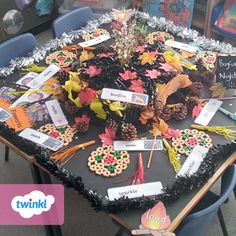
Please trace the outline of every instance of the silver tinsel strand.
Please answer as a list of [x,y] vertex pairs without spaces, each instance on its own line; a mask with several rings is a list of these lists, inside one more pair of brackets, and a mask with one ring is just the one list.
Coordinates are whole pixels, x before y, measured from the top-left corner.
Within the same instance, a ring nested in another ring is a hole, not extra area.
[[[68,32],[70,33],[64,33],[61,38],[58,38],[51,40],[43,46],[34,49],[32,53],[27,57],[16,58],[9,63],[11,64],[7,67],[0,68],[0,78],[5,77],[13,73],[15,69],[19,69],[32,65],[33,63],[42,61],[46,56],[49,53],[70,44],[79,39],[81,35],[99,27],[104,24],[110,23],[113,19],[113,13],[106,13],[101,16],[93,20],[88,22],[87,26],[79,30]],[[209,39],[204,36],[201,36],[199,32],[195,30],[190,29],[180,26],[176,26],[173,22],[166,19],[162,17],[151,17],[148,13],[136,11],[133,11],[132,14],[141,19],[146,21],[148,26],[155,28],[161,31],[165,31],[182,38],[191,42],[192,41],[195,45],[204,50],[214,51],[229,54],[236,54],[236,48],[231,45],[232,44],[217,41],[212,39]]]

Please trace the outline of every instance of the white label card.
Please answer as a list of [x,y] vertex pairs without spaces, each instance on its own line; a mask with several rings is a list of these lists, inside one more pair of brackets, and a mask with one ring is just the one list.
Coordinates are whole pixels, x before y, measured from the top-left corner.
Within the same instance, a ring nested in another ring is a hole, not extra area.
[[103,88],[102,91],[101,98],[115,101],[118,101],[130,103],[138,105],[146,106],[148,104],[148,100],[149,96],[145,94],[138,93],[122,90],[113,89],[107,88]]
[[194,53],[199,49],[195,46],[191,45],[175,41],[171,40],[167,40],[166,42],[165,40],[165,45],[175,48],[190,52],[190,53]]
[[28,73],[16,82],[16,84],[22,85],[24,86],[28,86],[28,82],[29,83],[36,78],[39,74],[34,72],[30,72]]
[[178,173],[177,176],[184,176],[186,175],[190,176],[195,173],[198,169],[201,163],[205,157],[208,151],[208,149],[204,147],[197,145],[195,147],[187,158],[182,167]]
[[0,122],[4,122],[13,116],[11,115],[13,114],[11,114],[7,111],[4,109],[0,107]]
[[124,197],[133,198],[145,196],[150,196],[155,195],[163,193],[162,192],[163,187],[161,182],[152,182],[150,183],[140,184],[136,185],[132,185],[123,187],[109,188],[107,191],[109,200],[112,201],[119,198]]
[[27,82],[27,86],[31,88],[31,89],[35,89],[42,85],[42,84],[50,78],[60,70],[60,69],[61,68],[56,65],[52,64],[49,66],[34,79],[28,83]]
[[36,130],[29,128],[28,128],[24,130],[19,134],[19,136],[36,143],[41,145],[54,151],[56,151],[64,145],[64,142],[55,138],[49,136]]
[[153,148],[153,150],[162,150],[163,148],[163,144],[162,140],[158,140],[158,139],[154,141],[154,147],[153,144],[153,140],[143,140],[125,141],[115,141],[113,142],[114,148],[114,150],[120,151],[124,150],[131,151],[147,151],[152,150],[152,146]]
[[95,45],[96,45],[105,41],[109,40],[111,37],[108,35],[101,35],[93,39],[89,40],[88,41],[79,43],[80,46],[83,47],[89,47]]
[[195,120],[194,122],[201,125],[206,126],[208,125],[211,119],[212,119],[216,112],[222,104],[222,101],[217,100],[215,99],[211,99],[203,108],[198,116]]
[[58,127],[63,126],[68,124],[68,122],[64,114],[58,101],[59,100],[55,100],[57,99],[45,102],[45,104],[47,108],[51,118],[55,126]]

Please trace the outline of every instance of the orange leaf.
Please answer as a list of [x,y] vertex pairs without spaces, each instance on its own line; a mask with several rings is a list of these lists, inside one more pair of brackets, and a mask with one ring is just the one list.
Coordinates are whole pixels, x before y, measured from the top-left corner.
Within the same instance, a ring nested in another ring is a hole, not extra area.
[[160,122],[159,125],[159,129],[161,132],[162,133],[166,132],[167,131],[169,127],[167,123],[162,119],[159,118]]
[[154,114],[154,112],[149,110],[146,110],[142,112],[139,119],[142,124],[146,124],[149,119],[153,118]]
[[84,51],[81,53],[80,60],[80,62],[83,62],[88,60],[94,58],[94,54],[92,52]]
[[153,123],[152,127],[153,127],[151,131],[150,129],[150,134],[151,132],[154,137],[159,136],[161,136],[161,133],[158,127],[158,124],[157,123]]

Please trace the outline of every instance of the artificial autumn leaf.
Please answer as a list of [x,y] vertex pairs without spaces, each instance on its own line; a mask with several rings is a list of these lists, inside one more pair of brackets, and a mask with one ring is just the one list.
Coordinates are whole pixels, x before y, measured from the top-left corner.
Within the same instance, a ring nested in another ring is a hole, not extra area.
[[170,65],[166,63],[160,63],[161,67],[159,68],[162,69],[167,72],[171,72],[174,71],[174,68]]
[[89,124],[90,120],[90,118],[85,114],[83,114],[82,117],[75,117],[74,121],[76,122],[74,123],[82,122],[82,121],[88,124]]
[[121,103],[120,101],[114,101],[116,102],[111,102],[109,105],[110,110],[115,112],[118,116],[122,117],[124,115],[120,112],[123,110],[125,110],[125,108]]
[[182,66],[180,62],[180,59],[177,54],[176,54],[171,51],[166,51],[163,55],[164,58],[167,64],[171,65],[172,67],[181,72],[183,72],[183,70]]
[[99,56],[97,57],[102,58],[107,58],[113,55],[113,53],[102,53],[97,55]]
[[119,74],[123,80],[132,80],[137,78],[137,73],[136,72],[132,72],[128,70],[127,70],[123,73],[119,73]]
[[159,118],[159,122],[160,121],[158,125],[158,127],[161,132],[162,133],[166,132],[168,130],[169,126],[163,119]]
[[194,53],[189,52],[184,50],[183,50],[182,49],[181,54],[184,58],[190,58],[194,56],[196,54]]
[[143,84],[144,83],[140,80],[135,80],[131,81],[131,86],[128,88],[131,90],[138,93],[144,93]]
[[144,52],[145,50],[145,45],[139,45],[138,47],[137,45],[136,51],[139,52]]
[[196,105],[195,105],[192,111],[192,118],[193,118],[197,117],[200,113],[202,109],[203,106],[201,102],[200,102]]
[[80,99],[81,104],[83,104],[87,105],[91,104],[92,100],[96,97],[96,92],[92,89],[90,88],[86,88],[85,91],[80,91],[78,95]]
[[170,128],[169,127],[167,131],[163,133],[163,137],[166,139],[170,139],[175,138],[175,139],[180,137],[181,135],[180,129],[179,131],[177,128],[177,130]]
[[147,70],[145,71],[148,73],[144,74],[152,79],[155,79],[161,75],[161,72],[155,69],[151,69],[153,70]]
[[210,89],[212,92],[212,96],[215,97],[223,97],[227,94],[227,90],[223,85],[222,87],[221,83],[215,83],[214,85],[210,87]]
[[139,119],[142,124],[146,124],[149,119],[153,118],[154,114],[154,111],[152,110],[145,110],[141,112],[140,117]]
[[154,56],[157,56],[153,53],[149,52],[145,52],[141,55],[140,55],[138,59],[141,60],[141,64],[143,65],[148,63],[149,64],[153,64],[154,60],[155,62],[156,57]]
[[99,137],[101,140],[104,146],[105,145],[113,145],[113,141],[116,137],[116,133],[113,129],[105,128],[105,133],[100,134]]
[[82,51],[80,57],[80,62],[83,62],[88,60],[94,58],[94,54],[91,52],[89,52],[85,50],[86,51]]
[[90,77],[93,77],[97,75],[100,75],[102,71],[102,69],[98,67],[91,65],[86,69],[87,73],[89,73]]
[[161,136],[161,130],[160,132],[159,127],[157,123],[153,123],[152,126],[152,130],[150,130],[150,134],[151,132],[154,137],[159,136]]
[[103,108],[103,106],[101,102],[98,98],[97,98],[93,100],[90,105],[90,109],[95,112],[97,117],[104,120],[106,119],[106,115],[107,115]]

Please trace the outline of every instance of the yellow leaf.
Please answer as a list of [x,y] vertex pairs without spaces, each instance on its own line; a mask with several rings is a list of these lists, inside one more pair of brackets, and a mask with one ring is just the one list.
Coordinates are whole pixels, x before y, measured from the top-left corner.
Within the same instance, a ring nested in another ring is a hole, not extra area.
[[88,60],[94,58],[94,54],[91,52],[89,52],[85,50],[86,51],[82,51],[80,58],[80,62],[83,62]]
[[183,69],[181,65],[180,59],[177,54],[174,53],[170,51],[166,51],[163,55],[165,60],[167,64],[171,65],[171,66],[181,72],[183,72]]
[[90,109],[94,111],[95,112],[97,117],[101,119],[105,119],[104,120],[106,119],[106,115],[107,115],[105,111],[103,110],[103,106],[100,100],[96,98],[97,99],[94,99],[90,105]]
[[184,58],[190,58],[194,56],[196,54],[194,53],[189,52],[184,50],[183,50],[182,49],[181,54]]
[[150,134],[151,132],[154,137],[159,136],[161,136],[161,131],[159,129],[159,125],[157,123],[153,123],[152,126],[152,130],[150,130]]
[[159,129],[161,132],[162,133],[166,132],[167,131],[169,127],[167,123],[162,119],[159,118],[160,122],[159,125]]
[[156,90],[159,91],[164,85],[165,84],[157,83],[156,84]]
[[80,73],[78,72],[69,72],[69,79],[73,81],[78,81],[79,79],[79,77]]
[[212,92],[212,96],[215,97],[224,97],[227,93],[227,89],[219,83],[215,83],[214,85],[210,87],[210,89]]
[[153,62],[154,62],[156,58],[155,54],[149,52],[145,52],[141,55],[140,55],[138,59],[141,60],[141,64],[143,65],[147,63],[149,64],[153,64]]
[[123,116],[121,112],[123,110],[125,110],[125,107],[118,101],[114,102],[113,102],[109,104],[109,106],[110,110],[114,111],[118,116],[122,117]]

